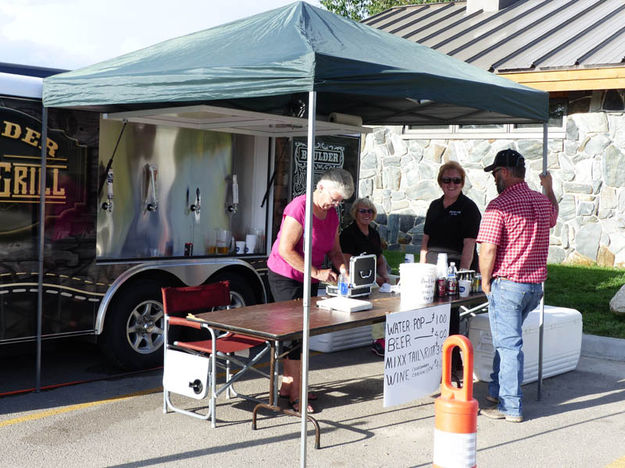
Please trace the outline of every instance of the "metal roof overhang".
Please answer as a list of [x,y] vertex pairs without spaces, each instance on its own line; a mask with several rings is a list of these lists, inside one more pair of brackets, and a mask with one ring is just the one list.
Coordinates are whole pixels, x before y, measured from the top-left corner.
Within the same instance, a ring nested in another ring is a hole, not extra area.
[[[194,105],[192,106],[161,108],[121,112],[107,113],[103,114],[104,119],[127,121],[129,122],[187,128],[270,137],[305,136],[308,128],[308,119],[302,118],[206,105]],[[316,135],[326,135],[368,133],[373,129],[357,125],[352,125],[344,123],[316,120]]]

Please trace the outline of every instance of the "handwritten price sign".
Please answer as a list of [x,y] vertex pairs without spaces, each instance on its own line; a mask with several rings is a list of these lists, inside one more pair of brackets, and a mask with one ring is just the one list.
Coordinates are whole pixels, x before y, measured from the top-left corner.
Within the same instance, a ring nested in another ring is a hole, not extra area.
[[399,312],[387,315],[386,322],[385,341],[384,403],[384,407],[398,405],[432,394],[438,390],[441,378],[442,350],[443,343],[448,335],[450,311],[450,304],[436,306]]

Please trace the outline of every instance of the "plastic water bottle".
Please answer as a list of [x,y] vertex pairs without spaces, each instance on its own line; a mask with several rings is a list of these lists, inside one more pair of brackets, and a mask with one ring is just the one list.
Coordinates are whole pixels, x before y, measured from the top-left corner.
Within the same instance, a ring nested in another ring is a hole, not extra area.
[[342,266],[340,270],[340,272],[338,280],[338,290],[339,296],[347,297],[348,295],[349,285],[349,281],[348,276],[346,270],[344,266]]
[[449,296],[458,294],[458,283],[457,270],[454,262],[450,262],[447,274],[447,293]]

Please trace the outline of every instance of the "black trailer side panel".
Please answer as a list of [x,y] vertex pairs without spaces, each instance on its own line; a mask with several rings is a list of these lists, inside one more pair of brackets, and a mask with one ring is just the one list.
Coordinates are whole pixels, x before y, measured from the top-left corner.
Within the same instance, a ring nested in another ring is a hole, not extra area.
[[[61,335],[92,332],[98,304],[107,286],[106,281],[98,278],[95,266],[95,225],[96,213],[98,116],[85,112],[51,109],[48,118],[49,123],[47,151],[44,273],[43,336]],[[20,341],[34,338],[36,333],[37,288],[38,280],[37,255],[39,212],[39,198],[41,115],[41,102],[36,100],[0,97],[0,342]]]

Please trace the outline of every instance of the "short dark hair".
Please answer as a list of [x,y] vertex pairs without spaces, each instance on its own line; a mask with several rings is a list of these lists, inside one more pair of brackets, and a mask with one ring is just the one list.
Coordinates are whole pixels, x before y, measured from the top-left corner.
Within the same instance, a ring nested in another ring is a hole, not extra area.
[[525,166],[514,166],[516,167],[512,167],[508,168],[508,169],[513,177],[524,179],[525,178],[526,170]]

